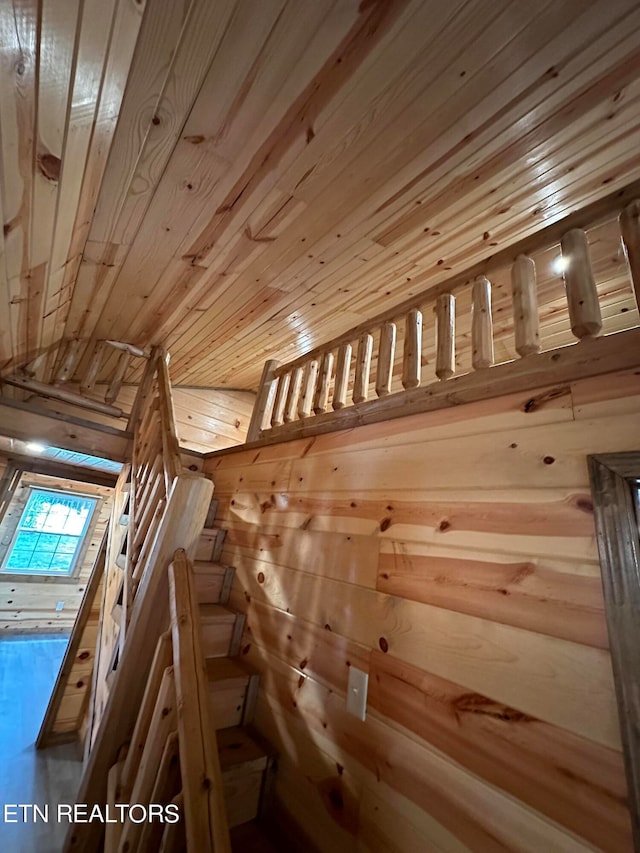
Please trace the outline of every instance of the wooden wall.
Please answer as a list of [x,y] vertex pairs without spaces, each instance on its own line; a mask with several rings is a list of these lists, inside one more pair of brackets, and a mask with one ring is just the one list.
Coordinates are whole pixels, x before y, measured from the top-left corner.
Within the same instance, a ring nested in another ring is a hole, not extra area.
[[[244,443],[255,399],[254,392],[221,389],[193,388],[173,388],[173,398],[177,431],[181,447],[201,453],[205,453]],[[118,401],[126,410],[130,409],[136,391],[136,387],[128,386],[123,388]]]
[[[214,478],[219,507],[218,524],[229,529],[223,559],[237,568],[231,602],[249,614],[243,654],[263,672],[256,720],[283,753],[276,782],[279,799],[323,851],[567,851],[632,849],[623,766],[586,462],[589,453],[639,449],[640,372],[629,371],[260,449],[217,454],[204,464]],[[344,711],[348,669],[352,664],[369,672],[368,715],[364,723]]]
[[[0,633],[62,633],[71,631],[109,516],[111,507],[111,488],[104,487],[30,473],[24,473],[5,517],[0,527],[0,561],[2,560],[24,507],[29,485],[70,490],[101,497],[79,574],[75,579],[49,577],[17,579],[15,575],[8,578],[0,573]],[[65,603],[62,611],[56,611],[56,603],[61,600]]]
[[[250,391],[197,388],[177,388],[173,387],[173,399],[177,430],[180,446],[198,453],[205,453],[241,444],[245,439],[256,395]],[[125,421],[93,413],[84,413],[76,407],[56,401],[39,401],[43,407],[56,411],[86,418],[120,429],[125,429]],[[131,410],[137,386],[123,386],[116,404],[126,412]],[[104,386],[98,386],[93,396],[97,399],[104,395]],[[72,390],[78,390],[75,385],[71,385]]]

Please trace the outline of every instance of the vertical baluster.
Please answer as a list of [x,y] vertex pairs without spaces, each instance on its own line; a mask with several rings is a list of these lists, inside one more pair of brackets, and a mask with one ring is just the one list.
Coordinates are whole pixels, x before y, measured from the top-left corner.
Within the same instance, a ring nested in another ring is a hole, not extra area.
[[293,422],[297,416],[297,406],[302,384],[303,376],[304,371],[302,367],[295,367],[291,372],[291,377],[289,385],[284,415],[284,422],[287,423]]
[[275,371],[279,365],[279,361],[270,359],[265,362],[258,391],[246,437],[247,442],[255,441],[259,438],[266,419],[270,412],[273,402],[275,394]]
[[284,425],[284,411],[290,383],[291,374],[287,372],[279,376],[277,383],[277,389],[273,406],[273,410],[271,418],[271,426],[274,427]]
[[623,244],[629,267],[632,282],[638,307],[640,307],[640,200],[636,199],[626,206],[621,213],[619,219],[619,225]]
[[602,322],[598,294],[592,270],[586,233],[580,229],[572,229],[561,238],[562,253],[565,264],[563,275],[566,289],[572,333],[579,339],[596,336],[602,328]]
[[455,297],[451,294],[441,294],[438,298],[436,304],[437,332],[436,376],[441,380],[446,380],[455,374]]
[[380,397],[388,395],[391,390],[393,367],[395,351],[396,337],[396,324],[391,322],[386,322],[382,327],[378,355],[378,361],[376,375],[376,394]]
[[300,418],[305,418],[310,416],[311,414],[316,382],[318,373],[319,365],[317,359],[312,359],[306,364],[302,384],[302,391],[299,399],[298,408],[298,414]]
[[366,401],[368,397],[370,369],[373,347],[373,336],[368,333],[364,333],[359,340],[356,361],[354,385],[352,399],[355,404]]
[[419,387],[421,380],[421,365],[423,320],[422,313],[417,309],[411,309],[405,319],[405,336],[404,341],[403,364],[402,384],[405,389]]
[[472,296],[472,365],[474,369],[478,369],[491,367],[494,362],[494,353],[491,302],[491,282],[484,276],[479,276],[474,280]]
[[540,351],[540,343],[536,275],[535,262],[530,258],[521,254],[516,259],[511,269],[512,299],[515,330],[515,344],[516,352],[521,356],[532,354]]
[[352,354],[352,347],[350,343],[340,345],[337,358],[334,389],[332,404],[333,410],[339,410],[345,406],[348,387]]
[[55,384],[62,384],[68,382],[72,377],[78,362],[80,351],[82,344],[82,340],[70,340],[67,344],[63,357],[55,377]]
[[95,348],[91,359],[85,372],[80,384],[80,391],[83,393],[90,393],[94,386],[98,376],[102,363],[105,350],[105,341],[98,341]]
[[315,414],[321,414],[327,411],[331,379],[333,370],[334,356],[332,352],[326,352],[323,357],[319,378],[314,399],[313,410]]
[[122,383],[131,358],[129,352],[123,351],[118,360],[115,373],[105,395],[105,401],[108,403],[113,403],[119,395]]

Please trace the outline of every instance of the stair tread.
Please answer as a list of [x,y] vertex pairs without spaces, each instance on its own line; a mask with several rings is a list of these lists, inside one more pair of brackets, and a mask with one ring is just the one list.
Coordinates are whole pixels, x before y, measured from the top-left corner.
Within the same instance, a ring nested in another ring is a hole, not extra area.
[[207,658],[206,663],[207,674],[209,682],[218,682],[237,680],[244,680],[258,673],[256,669],[237,658],[223,657],[221,658]]
[[255,731],[251,731],[246,727],[240,727],[236,726],[216,731],[220,764],[222,772],[238,769],[244,766],[248,769],[260,768],[266,766],[266,761],[269,756],[274,755],[275,751],[268,742]]
[[199,604],[200,620],[202,624],[207,624],[213,622],[225,622],[234,623],[238,614],[234,611],[220,604],[207,604]]
[[196,561],[193,563],[194,571],[198,573],[213,571],[217,570],[225,573],[230,567],[222,563],[210,561]]

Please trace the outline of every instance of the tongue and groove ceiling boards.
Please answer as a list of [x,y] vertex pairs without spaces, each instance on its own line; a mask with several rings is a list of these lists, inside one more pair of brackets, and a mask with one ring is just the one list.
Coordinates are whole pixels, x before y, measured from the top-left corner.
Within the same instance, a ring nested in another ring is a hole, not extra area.
[[[80,339],[87,344],[77,372],[80,376],[98,340],[110,338],[145,346],[161,342],[171,353],[175,384],[255,388],[266,356],[288,360],[598,198],[640,177],[640,5],[630,0],[328,0],[0,0],[1,75],[0,98],[3,236],[0,240],[0,366],[6,372],[44,352],[37,378],[50,380],[60,341]],[[103,379],[113,373],[115,355],[105,361]],[[136,381],[141,369],[133,365],[126,379]]]

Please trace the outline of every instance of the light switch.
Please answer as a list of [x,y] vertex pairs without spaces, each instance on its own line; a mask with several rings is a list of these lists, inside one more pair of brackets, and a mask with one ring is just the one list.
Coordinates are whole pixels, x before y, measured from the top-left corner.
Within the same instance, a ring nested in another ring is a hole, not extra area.
[[361,720],[365,720],[368,682],[368,674],[360,670],[352,665],[349,669],[347,696],[347,710],[352,714]]

